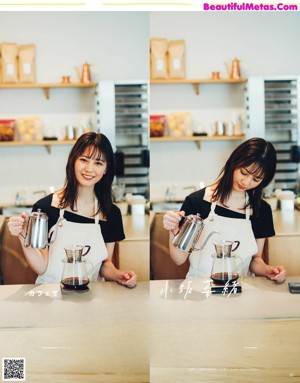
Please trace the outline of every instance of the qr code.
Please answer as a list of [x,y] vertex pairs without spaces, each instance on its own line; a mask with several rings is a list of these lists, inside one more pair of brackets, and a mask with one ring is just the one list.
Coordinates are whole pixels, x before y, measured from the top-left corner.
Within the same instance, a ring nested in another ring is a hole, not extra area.
[[25,358],[2,358],[2,381],[25,381]]

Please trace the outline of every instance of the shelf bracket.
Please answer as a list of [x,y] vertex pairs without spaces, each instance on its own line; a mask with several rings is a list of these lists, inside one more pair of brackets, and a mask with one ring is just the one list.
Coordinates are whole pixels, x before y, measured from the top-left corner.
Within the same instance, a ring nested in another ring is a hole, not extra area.
[[51,154],[51,145],[45,145],[46,151],[47,149],[48,154]]
[[199,95],[199,85],[201,84],[197,83],[193,83],[192,85],[193,85],[195,93],[197,94],[195,95]]
[[50,91],[49,87],[44,87],[43,90],[45,96],[47,100],[50,98]]

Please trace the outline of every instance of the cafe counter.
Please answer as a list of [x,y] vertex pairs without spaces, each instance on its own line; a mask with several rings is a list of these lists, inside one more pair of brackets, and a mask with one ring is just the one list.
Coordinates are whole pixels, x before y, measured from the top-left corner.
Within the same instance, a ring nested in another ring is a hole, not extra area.
[[299,253],[300,235],[300,210],[277,210],[273,212],[273,217],[276,236],[266,239],[265,249],[266,261],[270,264],[280,264],[284,265],[288,275],[292,276],[295,275],[300,275],[300,257]]
[[90,284],[90,290],[86,292],[62,291],[59,284],[32,285],[20,285],[0,286],[0,307],[1,311],[0,332],[0,352],[1,358],[26,358],[26,383],[52,382],[59,383],[122,383],[126,382],[140,383],[149,381],[149,349],[148,344],[149,314],[148,310],[149,292],[149,282],[139,282],[135,288],[130,289],[113,282],[98,282]]
[[[277,284],[263,277],[249,277],[241,281],[242,293],[234,293],[233,289],[224,289],[222,294],[210,295],[209,280],[167,280],[153,281],[150,286],[151,338],[151,383],[210,382],[235,383],[252,382],[264,383],[300,382],[300,294],[290,294],[287,283]],[[288,277],[288,281],[300,282],[300,277]]]

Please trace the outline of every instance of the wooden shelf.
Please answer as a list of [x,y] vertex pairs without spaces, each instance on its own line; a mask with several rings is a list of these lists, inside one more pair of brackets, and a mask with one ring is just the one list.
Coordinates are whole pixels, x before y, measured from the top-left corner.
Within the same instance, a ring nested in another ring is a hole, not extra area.
[[51,153],[51,146],[54,145],[72,145],[77,141],[75,140],[44,140],[40,141],[32,141],[28,142],[22,141],[1,141],[0,143],[0,147],[3,146],[3,147],[8,146],[45,146],[49,154]]
[[245,135],[231,136],[219,136],[215,135],[217,136],[192,136],[174,137],[170,136],[156,137],[152,137],[150,138],[150,142],[162,143],[162,142],[166,143],[167,142],[195,142],[199,150],[202,141],[237,141],[245,139]]
[[151,79],[150,83],[153,84],[167,85],[170,84],[189,84],[193,85],[196,94],[199,95],[199,85],[202,84],[242,84],[246,82],[246,80],[242,78],[237,80],[229,79],[222,79],[222,78],[218,80],[210,79]]
[[96,87],[96,83],[83,84],[84,83],[72,83],[68,84],[58,83],[45,83],[41,84],[35,83],[25,83],[5,84],[1,83],[0,85],[0,89],[43,89],[46,99],[50,99],[50,89],[53,88],[94,88]]

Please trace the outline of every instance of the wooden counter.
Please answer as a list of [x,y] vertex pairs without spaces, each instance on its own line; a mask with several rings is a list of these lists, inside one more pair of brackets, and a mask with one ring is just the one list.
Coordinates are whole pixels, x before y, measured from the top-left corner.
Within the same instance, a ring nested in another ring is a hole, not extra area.
[[59,284],[37,285],[20,285],[0,286],[0,304],[1,310],[0,333],[0,357],[26,357],[26,383],[52,382],[63,383],[94,383],[98,382],[113,383],[129,382],[134,383],[149,382],[149,343],[148,333],[149,323],[148,306],[149,286],[148,282],[141,282],[133,289],[129,289],[112,282],[92,283],[90,292],[80,293],[73,292],[61,293]]
[[272,212],[273,214],[274,225],[276,234],[276,236],[280,236],[299,235],[300,237],[300,211],[296,210],[288,211],[283,211],[277,210]]
[[[175,280],[171,281],[152,281],[150,287],[151,333],[151,383],[177,383],[181,382],[196,383],[200,382],[231,383],[256,382],[260,383],[271,382],[300,382],[300,294],[289,294],[287,282],[280,285],[261,277],[248,278],[241,282],[243,291],[239,294],[205,296],[207,281],[201,280],[191,281],[188,289],[188,281]],[[300,277],[291,277],[290,281],[300,281]]]
[[126,216],[122,216],[123,223],[126,240],[134,241],[135,240],[149,240],[149,225],[150,219],[149,215],[124,215]]
[[150,244],[149,239],[150,235],[149,231],[150,223],[150,215],[127,215],[122,217],[126,239],[117,243],[116,244],[114,256],[115,256],[115,263],[118,268],[122,270],[134,270],[138,276],[138,280],[143,281],[149,281],[150,277]]
[[266,261],[270,264],[281,264],[287,269],[287,275],[293,276],[296,275],[300,275],[300,255],[299,251],[300,241],[300,211],[296,210],[292,211],[282,211],[278,210],[273,212],[274,225],[276,236],[267,239],[265,247],[266,253]]

